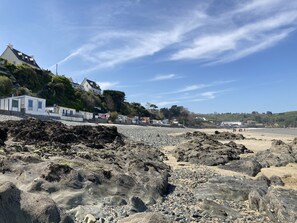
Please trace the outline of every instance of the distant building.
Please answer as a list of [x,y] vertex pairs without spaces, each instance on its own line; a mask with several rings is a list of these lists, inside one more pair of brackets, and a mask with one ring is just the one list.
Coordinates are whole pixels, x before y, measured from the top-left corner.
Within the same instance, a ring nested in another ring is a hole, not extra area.
[[238,121],[222,121],[220,126],[223,127],[237,127],[242,126],[242,122]]
[[96,82],[89,80],[85,78],[81,84],[81,85],[84,89],[85,91],[89,92],[89,91],[94,93],[98,95],[101,95],[101,89],[100,87]]
[[33,56],[30,56],[17,50],[13,48],[13,45],[9,44],[4,52],[2,53],[1,58],[7,60],[7,61],[12,63],[15,65],[20,65],[25,64],[30,66],[36,69],[40,69]]
[[46,107],[46,111],[48,116],[50,116],[62,119],[62,120],[71,121],[77,121],[82,122],[83,120],[83,115],[79,113],[77,113],[75,109],[66,107],[63,107],[61,106],[56,105],[51,107]]
[[61,117],[62,116],[74,116],[76,114],[76,110],[72,108],[64,107],[56,105],[51,107],[46,107],[46,112],[51,113],[57,114]]
[[26,95],[22,95],[24,96],[16,96],[5,98],[0,99],[0,110],[12,111],[26,113],[24,114],[41,115],[46,115],[45,109],[46,103],[46,99],[39,98]]
[[81,85],[77,83],[73,82],[71,82],[73,88],[76,89],[84,90],[84,87]]

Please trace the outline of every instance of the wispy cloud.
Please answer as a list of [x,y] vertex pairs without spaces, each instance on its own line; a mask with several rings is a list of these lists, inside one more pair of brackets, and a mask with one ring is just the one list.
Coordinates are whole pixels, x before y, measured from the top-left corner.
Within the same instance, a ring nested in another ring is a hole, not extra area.
[[[288,1],[284,4],[283,0],[254,0],[249,2],[241,1],[235,3],[234,7],[226,7],[217,14],[211,14],[207,5],[216,4],[211,1],[208,3],[197,3],[197,5],[186,11],[187,16],[181,14],[179,17],[168,14],[166,19],[156,24],[151,22],[145,26],[139,28],[135,28],[135,24],[130,24],[132,20],[126,21],[126,26],[119,28],[117,25],[121,18],[119,13],[117,17],[110,17],[119,19],[117,20],[111,19],[100,25],[98,29],[93,28],[97,26],[93,24],[88,24],[92,29],[92,37],[83,44],[79,46],[58,62],[61,66],[76,59],[79,59],[85,62],[85,67],[80,72],[84,73],[92,72],[104,68],[112,67],[145,57],[159,56],[158,60],[194,60],[199,62],[208,64],[225,63],[237,60],[247,56],[266,49],[275,45],[290,35],[296,29],[297,23],[297,1]],[[162,80],[167,80],[174,78],[173,74],[155,76],[155,81]],[[147,15],[146,23],[150,17],[156,16],[152,10],[149,14],[144,14],[138,19],[142,19]],[[133,4],[132,0],[128,5],[124,5],[125,11],[132,10],[128,8]],[[120,4],[119,10],[123,12],[123,6]],[[137,2],[138,7],[141,7],[142,2]],[[97,12],[92,16],[96,18],[98,14]],[[115,14],[113,9],[109,13]]]
[[199,85],[190,85],[183,88],[179,90],[174,92],[175,93],[180,93],[192,91],[204,88],[208,86],[209,85],[201,84]]
[[166,74],[164,75],[157,75],[153,78],[149,80],[152,81],[159,81],[168,80],[179,79],[183,77],[175,74]]
[[[273,46],[283,39],[287,37],[290,33],[296,29],[297,21],[297,5],[294,3],[295,9],[278,12],[273,16],[267,15],[268,16],[257,20],[253,19],[249,22],[241,21],[241,25],[237,26],[233,21],[233,17],[247,11],[253,14],[251,10],[257,7],[266,7],[269,1],[257,1],[259,2],[254,1],[254,2],[242,8],[242,10],[236,10],[233,12],[225,14],[218,19],[226,22],[232,28],[218,28],[211,32],[207,31],[203,34],[197,34],[197,37],[193,39],[193,41],[188,47],[180,49],[171,56],[171,60],[199,60],[205,62],[210,62],[215,63],[219,62],[224,63],[233,61]],[[270,2],[275,4],[281,1],[270,1]]]
[[236,81],[234,80],[226,80],[224,81],[216,81],[211,83],[205,84],[195,84],[186,86],[178,90],[170,92],[162,93],[166,95],[172,94],[185,93],[194,91],[210,87],[212,87],[220,85],[228,84]]
[[229,88],[227,89],[212,91],[208,91],[196,94],[189,94],[189,95],[176,98],[177,100],[191,102],[198,102],[202,101],[211,100],[216,98],[220,95],[226,92],[232,91],[234,89]]

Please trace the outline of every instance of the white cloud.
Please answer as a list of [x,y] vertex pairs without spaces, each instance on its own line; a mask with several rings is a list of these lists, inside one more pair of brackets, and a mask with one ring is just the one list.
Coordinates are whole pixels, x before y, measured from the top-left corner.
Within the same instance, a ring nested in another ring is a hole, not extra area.
[[156,81],[169,80],[182,78],[182,77],[175,74],[169,74],[165,75],[157,75],[153,78],[149,81]]
[[[175,91],[169,92],[164,93],[165,95],[181,93],[185,93],[194,91],[210,87],[212,87],[220,85],[228,84],[236,81],[234,80],[227,80],[223,81],[216,81],[211,83],[205,84],[196,84],[190,85]],[[183,98],[192,97],[190,96],[186,96]]]
[[97,82],[97,83],[103,91],[104,90],[110,89],[119,85],[119,82]]
[[211,91],[207,92],[201,93],[201,97],[202,96],[208,99],[212,99],[216,98],[216,96],[219,92],[214,91]]
[[192,91],[200,89],[207,87],[207,85],[203,84],[199,84],[201,85],[191,85],[184,87],[184,88],[177,91],[174,93],[180,93]]
[[165,101],[155,102],[151,103],[154,104],[158,106],[159,107],[161,107],[167,105],[172,105],[180,103],[180,101],[174,100],[172,101]]

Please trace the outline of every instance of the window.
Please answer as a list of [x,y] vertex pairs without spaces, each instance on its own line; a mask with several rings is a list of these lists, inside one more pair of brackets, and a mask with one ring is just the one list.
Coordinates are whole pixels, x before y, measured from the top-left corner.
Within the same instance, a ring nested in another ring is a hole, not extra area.
[[14,108],[18,108],[19,106],[19,101],[17,100],[12,100],[12,107]]
[[42,101],[38,101],[38,109],[42,109]]
[[33,110],[33,100],[29,99],[28,102],[28,110]]

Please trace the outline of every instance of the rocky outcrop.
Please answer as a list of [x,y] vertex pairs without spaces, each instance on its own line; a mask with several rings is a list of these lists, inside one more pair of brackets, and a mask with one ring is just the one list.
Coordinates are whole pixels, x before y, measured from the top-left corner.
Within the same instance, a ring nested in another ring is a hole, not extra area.
[[207,135],[198,133],[201,135],[197,138],[178,145],[174,152],[174,156],[176,157],[178,162],[180,161],[206,165],[213,166],[228,163],[229,161],[236,160],[240,159],[239,155],[244,153],[248,153],[252,152],[245,147],[246,146],[235,144],[237,143],[231,142],[225,144],[213,139]]
[[106,144],[114,142],[117,137],[117,140],[121,139],[121,135],[117,131],[116,127],[107,127],[99,125],[95,127],[89,126],[67,126],[59,122],[43,121],[37,119],[31,118],[18,121],[8,121],[0,124],[7,129],[8,129],[8,133],[14,141],[20,141],[26,144],[30,144],[46,146],[52,145],[57,146],[61,146],[69,144],[77,144],[81,143],[87,146],[98,149],[103,148]]
[[171,221],[170,221],[160,214],[158,213],[148,212],[150,213],[139,213],[135,214],[123,219],[119,220],[118,223],[154,223],[171,223]]
[[217,140],[243,140],[246,138],[243,135],[238,133],[238,134],[233,133],[229,132],[223,132],[215,131],[214,135],[213,133],[212,136],[213,138]]
[[[52,198],[60,208],[65,209],[74,219],[76,214],[74,208],[81,206],[79,221],[83,221],[85,216],[91,213],[89,207],[96,204],[102,209],[101,204],[105,208],[103,212],[109,213],[115,218],[119,218],[120,214],[112,214],[111,210],[117,208],[119,213],[131,212],[142,212],[146,210],[147,206],[163,199],[163,196],[167,193],[169,172],[169,167],[163,163],[164,155],[158,149],[139,143],[129,142],[117,132],[116,127],[94,126],[67,126],[57,122],[44,122],[34,119],[0,123],[7,131],[9,142],[4,148],[0,157],[0,169],[2,173],[17,180],[18,184],[23,186],[29,193],[46,194]],[[107,215],[103,214],[95,217],[104,219]],[[114,198],[107,204],[107,198]]]
[[297,162],[297,148],[293,141],[292,145],[287,144],[280,140],[274,140],[272,143],[271,148],[267,150],[259,152],[255,155],[255,159],[263,166],[261,167],[280,166],[284,166],[288,164],[289,163],[293,163]]
[[193,131],[195,132],[188,132],[183,135],[186,139],[204,138],[207,136],[208,137],[215,140],[243,140],[246,138],[241,134],[237,134],[229,132],[225,132],[215,131],[215,133],[213,134],[209,134],[209,135],[205,133],[197,131]]
[[20,190],[13,184],[9,182],[2,182],[0,185],[0,198],[1,196],[0,205],[0,218],[2,223],[9,223],[13,222],[17,223],[36,222],[61,222],[63,218],[61,215],[60,211],[55,202],[50,198],[40,194],[36,195],[31,193],[27,193]]
[[[250,157],[230,162],[224,165],[220,166],[220,168],[235,171],[233,172],[238,172],[246,174],[250,176],[256,176],[260,172],[262,168],[266,168],[272,166],[285,166],[289,163],[297,163],[297,138],[291,144],[287,144],[282,141],[278,140],[274,140],[272,143],[271,148],[264,151],[259,152]],[[283,181],[282,183],[281,179],[272,178],[270,182],[274,185],[278,185],[283,186]],[[231,145],[235,142],[230,142],[229,145]]]
[[281,188],[275,188],[271,187],[266,193],[259,193],[255,191],[252,191],[249,196],[249,202],[250,208],[260,211],[265,211],[272,221],[276,222],[280,222],[289,223],[297,221],[297,192],[296,190]]
[[261,190],[266,192],[268,188],[268,185],[266,181],[261,179],[259,180],[254,180],[246,178],[240,177],[219,176],[212,179],[205,183],[200,184],[195,187],[195,192],[196,190],[195,196],[200,199],[219,199],[223,200],[242,201],[248,200],[249,193],[253,190]]

